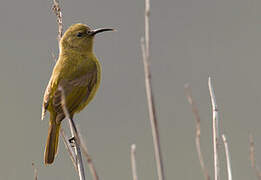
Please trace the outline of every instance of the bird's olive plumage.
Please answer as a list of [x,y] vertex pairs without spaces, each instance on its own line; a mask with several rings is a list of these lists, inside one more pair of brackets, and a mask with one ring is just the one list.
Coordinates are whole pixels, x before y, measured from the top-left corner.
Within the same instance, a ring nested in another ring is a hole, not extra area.
[[63,88],[65,96],[66,107],[72,119],[74,114],[75,113],[81,111],[93,98],[99,86],[101,70],[100,64],[93,52],[93,42],[94,36],[97,32],[108,31],[113,29],[106,29],[92,30],[87,26],[83,24],[74,24],[64,34],[60,42],[60,52],[58,60],[53,70],[53,72],[45,92],[43,100],[42,115],[42,120],[47,109],[50,113],[49,129],[45,151],[45,156],[44,160],[45,164],[52,164],[57,151],[59,132],[61,122],[65,117],[62,107],[61,102],[62,95],[59,87]]

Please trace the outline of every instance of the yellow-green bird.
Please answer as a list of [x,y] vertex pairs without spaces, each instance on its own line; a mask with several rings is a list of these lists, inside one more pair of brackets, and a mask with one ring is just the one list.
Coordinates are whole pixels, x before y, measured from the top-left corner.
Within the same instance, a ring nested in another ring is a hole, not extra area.
[[82,110],[93,98],[100,84],[101,68],[98,60],[93,53],[93,44],[94,36],[98,33],[106,31],[111,31],[114,29],[100,29],[92,30],[87,26],[83,24],[74,24],[65,32],[59,43],[60,52],[59,53],[59,57],[53,70],[52,75],[45,91],[42,108],[42,119],[43,119],[47,110],[49,111],[50,115],[49,127],[47,140],[45,149],[44,160],[45,164],[52,164],[57,152],[59,133],[61,122],[65,117],[61,103],[62,95],[59,87],[62,87],[64,91],[65,102],[70,116],[73,118],[74,114]]

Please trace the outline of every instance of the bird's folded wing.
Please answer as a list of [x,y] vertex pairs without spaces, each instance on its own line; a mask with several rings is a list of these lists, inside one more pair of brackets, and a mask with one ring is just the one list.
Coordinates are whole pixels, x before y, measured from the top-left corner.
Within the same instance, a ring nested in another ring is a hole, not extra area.
[[41,118],[43,120],[46,113],[46,112],[49,102],[51,91],[51,85],[52,79],[50,79],[45,91],[43,99],[42,109],[42,113]]
[[[61,80],[59,83],[59,87],[63,88],[66,102],[66,107],[69,113],[72,114],[77,111],[78,111],[80,106],[81,106],[87,102],[93,88],[97,82],[97,71],[91,71],[81,76],[71,80]],[[52,100],[53,106],[54,109],[57,114],[57,121],[61,120],[64,118],[64,114],[62,108],[61,102],[62,94],[58,88],[54,93]]]

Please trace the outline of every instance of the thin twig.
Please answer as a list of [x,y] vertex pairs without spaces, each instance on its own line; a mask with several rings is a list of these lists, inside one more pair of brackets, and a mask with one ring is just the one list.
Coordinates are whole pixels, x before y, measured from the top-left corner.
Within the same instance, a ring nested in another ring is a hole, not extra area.
[[95,167],[91,157],[88,152],[87,146],[83,143],[84,141],[82,139],[80,131],[78,129],[78,136],[81,148],[82,148],[83,155],[84,155],[88,163],[89,168],[93,178],[93,180],[99,180],[99,176],[98,175]]
[[80,180],[85,180],[84,166],[83,163],[82,159],[80,146],[80,142],[77,129],[75,124],[73,120],[71,118],[68,111],[66,106],[65,95],[64,91],[62,87],[59,87],[60,92],[61,90],[62,98],[62,105],[63,111],[65,115],[69,122],[70,126],[71,133],[75,140],[75,150],[76,162],[79,176]]
[[77,172],[78,172],[78,170],[76,162],[76,158],[71,146],[71,145],[68,140],[69,139],[66,135],[62,127],[61,126],[60,132],[61,130],[61,135],[66,148],[69,153],[69,155],[72,161],[74,167]]
[[[58,28],[58,33],[57,38],[59,46],[61,45],[59,44],[63,34],[63,28],[62,13],[59,2],[59,0],[53,0],[53,4],[52,9],[53,11],[56,16]],[[52,55],[52,56],[55,62],[56,62],[57,59],[56,58],[53,52]]]
[[146,47],[145,51],[146,50],[147,61],[149,61],[150,53],[150,28],[149,30],[150,24],[149,25],[150,17],[150,0],[145,0],[145,49]]
[[[81,148],[82,152],[86,159],[91,173],[93,178],[93,180],[99,180],[99,176],[98,175],[95,167],[91,157],[88,152],[87,146],[84,144],[82,139],[81,134],[79,130],[76,126],[75,124],[75,126],[77,130],[77,136],[74,138],[77,138]],[[69,115],[67,109],[65,109],[65,114],[66,112],[67,116]]]
[[212,104],[213,122],[213,137],[214,155],[214,174],[215,180],[219,180],[220,179],[219,170],[220,170],[219,166],[218,151],[219,133],[219,126],[218,128],[219,121],[219,117],[218,108],[216,102],[216,100],[213,87],[211,82],[211,78],[209,76],[208,83],[211,99]]
[[209,177],[208,171],[205,165],[203,156],[201,151],[200,140],[200,136],[201,132],[200,127],[200,118],[197,106],[196,105],[193,100],[190,86],[188,85],[190,84],[186,84],[185,86],[185,90],[188,101],[192,107],[192,111],[195,117],[196,123],[196,131],[195,140],[197,152],[203,174],[204,174],[205,180],[210,180],[210,175]]
[[62,39],[63,31],[63,25],[62,16],[62,12],[59,4],[59,0],[53,0],[53,4],[52,8],[57,18],[58,30],[58,35],[57,40],[58,38],[58,42],[59,44],[61,37]]
[[231,160],[230,155],[228,147],[228,143],[227,142],[226,137],[223,133],[222,137],[225,149],[226,156],[227,166],[228,180],[232,180],[232,175]]
[[250,156],[251,164],[252,168],[255,168],[255,155],[254,142],[252,134],[249,134],[250,149]]
[[136,145],[134,144],[132,144],[131,149],[131,164],[132,170],[133,180],[138,180],[137,172],[136,161]]
[[38,172],[37,168],[36,168],[34,163],[32,161],[32,166],[34,170],[34,180],[38,180]]
[[250,150],[250,156],[251,166],[254,170],[258,179],[261,180],[261,172],[259,168],[257,166],[255,160],[255,151],[254,142],[252,134],[249,134]]
[[[71,132],[74,131],[74,136],[76,140],[82,149],[83,155],[86,157],[91,174],[92,174],[93,180],[99,180],[99,177],[96,170],[93,162],[91,157],[88,152],[87,146],[83,143],[81,135],[76,125],[71,118],[67,118],[70,117],[67,109],[65,105],[65,101],[63,99],[63,109],[66,115],[66,117],[69,121],[70,127],[71,128]],[[60,88],[62,91],[63,96],[64,96],[63,91],[60,86]],[[71,122],[72,120],[72,124]]]
[[141,44],[143,56],[144,69],[145,77],[145,82],[147,98],[149,114],[151,124],[154,147],[155,156],[157,168],[158,179],[160,180],[164,180],[164,172],[163,163],[160,145],[160,141],[159,134],[158,125],[157,121],[155,104],[151,83],[151,76],[149,64],[150,54],[149,52],[150,48],[150,37],[149,32],[150,32],[149,28],[150,4],[150,0],[145,0],[145,44],[143,39],[142,37]]

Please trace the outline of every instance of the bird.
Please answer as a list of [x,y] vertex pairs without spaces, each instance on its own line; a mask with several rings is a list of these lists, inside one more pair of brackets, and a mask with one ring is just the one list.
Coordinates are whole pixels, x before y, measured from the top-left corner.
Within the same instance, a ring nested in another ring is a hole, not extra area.
[[[57,151],[59,139],[59,133],[62,120],[67,116],[63,110],[62,99],[64,97],[66,108],[71,119],[73,119],[74,114],[79,112],[85,108],[94,97],[99,87],[101,78],[101,66],[93,51],[93,42],[96,34],[107,31],[114,31],[114,29],[106,28],[102,28],[93,30],[85,24],[78,23],[70,26],[59,41],[59,57],[55,65],[50,79],[45,91],[43,98],[41,119],[43,120],[47,111],[49,111],[50,116],[48,133],[44,155],[44,164],[53,164]],[[63,91],[62,94],[61,87]]]

